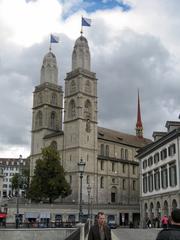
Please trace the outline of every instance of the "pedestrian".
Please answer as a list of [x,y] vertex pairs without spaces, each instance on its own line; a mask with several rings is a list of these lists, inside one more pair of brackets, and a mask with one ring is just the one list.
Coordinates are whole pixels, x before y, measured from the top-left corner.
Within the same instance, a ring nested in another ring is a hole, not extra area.
[[99,212],[97,215],[97,222],[92,226],[91,226],[88,237],[88,240],[112,240],[111,235],[111,231],[109,227],[107,225],[105,221],[105,214],[103,212]]
[[180,209],[177,208],[173,210],[171,214],[171,228],[166,228],[160,231],[157,236],[156,240],[175,240],[180,239]]
[[163,228],[167,228],[168,226],[168,217],[165,215],[163,216],[161,221],[162,225]]

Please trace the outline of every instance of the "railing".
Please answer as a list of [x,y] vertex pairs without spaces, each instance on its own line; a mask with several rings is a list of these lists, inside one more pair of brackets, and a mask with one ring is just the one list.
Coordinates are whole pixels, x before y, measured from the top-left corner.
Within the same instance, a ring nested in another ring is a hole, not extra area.
[[80,228],[78,228],[78,229],[74,231],[71,235],[66,238],[65,240],[79,240],[80,238]]
[[[30,222],[32,223],[28,222],[29,223],[24,222],[23,223],[19,223],[18,228],[71,228],[75,227],[76,223],[74,222]],[[9,228],[13,229],[16,228],[16,224],[15,222],[11,222],[5,223],[6,222],[1,222],[0,225],[0,229],[4,228],[8,228],[9,230]]]

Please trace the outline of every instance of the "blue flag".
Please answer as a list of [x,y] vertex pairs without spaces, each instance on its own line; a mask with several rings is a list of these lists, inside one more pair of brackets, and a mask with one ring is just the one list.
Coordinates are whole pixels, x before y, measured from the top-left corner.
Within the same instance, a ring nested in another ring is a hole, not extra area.
[[82,17],[82,26],[86,26],[90,27],[91,25],[91,19]]
[[52,34],[50,36],[50,43],[59,43],[59,37]]

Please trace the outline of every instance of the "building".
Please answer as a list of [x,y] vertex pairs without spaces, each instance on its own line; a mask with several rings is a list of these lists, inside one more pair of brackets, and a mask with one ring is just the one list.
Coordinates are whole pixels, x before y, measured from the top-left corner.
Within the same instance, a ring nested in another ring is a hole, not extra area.
[[167,132],[153,132],[154,142],[139,150],[137,157],[140,161],[140,193],[141,215],[141,223],[144,224],[148,218],[153,222],[153,220],[160,221],[161,217],[165,215],[169,216],[173,208],[180,207],[180,154],[179,156],[180,148],[180,122],[172,121],[167,121],[166,124]]
[[[2,198],[12,198],[15,193],[13,192],[12,185],[12,178],[16,173],[20,173],[24,168],[29,169],[29,163],[28,159],[23,159],[21,155],[20,158],[0,158],[0,168],[2,171],[3,178],[2,185]],[[21,196],[24,192],[22,189],[20,192]]]
[[[91,71],[91,64],[90,53],[87,39],[82,35],[76,40],[72,55],[72,70],[66,76],[65,80],[64,99],[62,86],[58,85],[58,69],[55,55],[50,50],[44,57],[41,71],[40,84],[35,87],[33,98],[32,129],[31,154],[31,174],[32,176],[36,164],[36,160],[41,156],[41,148],[51,145],[57,148],[60,154],[61,162],[66,172],[67,179],[71,185],[72,190],[72,194],[65,199],[65,203],[71,203],[76,205],[78,210],[78,206],[80,199],[80,179],[78,169],[78,164],[81,158],[86,164],[83,176],[82,193],[83,204],[89,203],[87,186],[90,186],[91,190],[90,196],[93,202],[94,209],[100,209],[107,212],[109,219],[115,219],[118,224],[127,224],[135,218],[138,222],[139,214],[139,163],[135,158],[137,149],[147,144],[150,140],[143,138],[141,117],[140,112],[139,94],[138,97],[138,113],[136,129],[137,135],[132,135],[104,128],[98,126],[97,83],[96,74]],[[78,212],[75,218],[78,219]]]

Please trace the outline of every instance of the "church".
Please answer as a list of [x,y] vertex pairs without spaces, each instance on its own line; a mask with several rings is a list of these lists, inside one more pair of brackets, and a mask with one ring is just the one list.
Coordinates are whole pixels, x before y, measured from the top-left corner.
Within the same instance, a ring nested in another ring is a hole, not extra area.
[[136,158],[137,150],[151,142],[150,140],[143,137],[143,128],[141,118],[139,94],[138,95],[138,105],[136,129],[136,134],[134,135],[124,133],[98,126],[98,103],[97,82],[96,73],[91,71],[91,62],[90,51],[87,39],[82,35],[76,40],[72,54],[72,70],[66,75],[64,91],[58,80],[58,68],[55,54],[50,50],[44,57],[41,69],[40,84],[34,88],[33,97],[32,120],[31,154],[30,157],[30,171],[32,176],[36,164],[36,160],[41,158],[41,148],[51,145],[57,149],[59,153],[61,163],[65,169],[67,181],[70,183],[72,191],[71,195],[61,201],[69,205],[69,212],[74,214],[74,219],[78,221],[81,182],[78,165],[81,159],[85,164],[82,182],[82,199],[83,215],[87,214],[90,200],[94,215],[100,210],[104,211],[107,216],[108,220],[114,220],[118,224],[123,225],[127,225],[131,222],[138,224],[140,211],[139,206],[139,163]]

